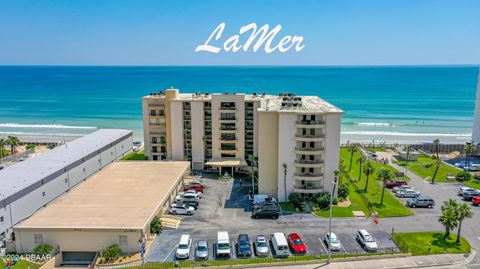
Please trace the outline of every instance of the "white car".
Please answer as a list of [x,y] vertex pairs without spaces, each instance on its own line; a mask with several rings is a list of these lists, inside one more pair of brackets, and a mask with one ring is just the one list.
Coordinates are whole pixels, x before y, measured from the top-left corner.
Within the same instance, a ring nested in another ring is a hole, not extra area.
[[421,194],[421,193],[412,189],[408,189],[406,190],[402,190],[396,193],[397,198],[398,197],[405,198],[415,198],[420,196]]
[[469,187],[463,186],[465,187],[460,187],[458,193],[459,196],[464,196],[462,195],[466,192],[469,192],[475,190]]
[[188,206],[184,204],[180,205],[174,204],[172,204],[170,208],[170,213],[174,215],[193,215],[195,210],[194,207]]
[[184,198],[194,198],[198,201],[202,196],[201,192],[198,192],[194,190],[187,190],[189,191],[182,192],[178,192],[177,197],[176,195],[175,201],[178,201]]
[[399,191],[406,190],[414,190],[414,188],[410,186],[406,185],[402,186],[398,186],[393,188],[392,191],[394,193],[398,193]]
[[182,235],[176,251],[175,257],[178,259],[188,259],[190,255],[191,241],[191,237],[192,236],[186,234]]
[[256,255],[260,257],[264,257],[268,256],[269,252],[269,249],[267,240],[265,236],[263,235],[257,235],[254,243],[255,251]]
[[376,251],[378,247],[377,244],[372,236],[366,230],[362,229],[363,230],[359,230],[356,235],[356,239],[360,244],[366,251]]
[[[342,247],[340,240],[338,238],[335,233],[331,233],[331,237],[329,233],[325,233],[324,240],[325,243],[328,249],[329,245],[332,251],[340,251]],[[330,240],[330,244],[328,243]]]

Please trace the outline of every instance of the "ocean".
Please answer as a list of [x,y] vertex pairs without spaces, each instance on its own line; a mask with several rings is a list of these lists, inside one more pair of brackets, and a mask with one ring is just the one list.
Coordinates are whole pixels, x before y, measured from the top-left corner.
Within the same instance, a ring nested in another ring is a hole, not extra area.
[[71,136],[82,135],[100,128],[125,128],[134,130],[135,139],[142,140],[141,97],[152,92],[174,87],[186,92],[271,93],[290,92],[300,95],[317,95],[346,111],[342,123],[342,141],[411,142],[430,142],[437,137],[446,143],[463,143],[470,139],[473,118],[474,102],[478,72],[478,66],[402,66],[380,67],[148,67],[80,67],[0,66],[0,135],[50,135]]

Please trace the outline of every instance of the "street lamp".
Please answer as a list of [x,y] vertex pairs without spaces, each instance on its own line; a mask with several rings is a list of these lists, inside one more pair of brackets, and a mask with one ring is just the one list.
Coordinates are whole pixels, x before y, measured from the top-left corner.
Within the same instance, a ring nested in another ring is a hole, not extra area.
[[331,261],[331,244],[332,216],[332,212],[333,196],[335,192],[335,188],[337,183],[337,179],[338,171],[335,171],[334,173],[335,175],[334,180],[335,181],[331,182],[332,186],[331,188],[330,205],[330,214],[329,218],[328,239],[328,258],[327,263],[329,264]]

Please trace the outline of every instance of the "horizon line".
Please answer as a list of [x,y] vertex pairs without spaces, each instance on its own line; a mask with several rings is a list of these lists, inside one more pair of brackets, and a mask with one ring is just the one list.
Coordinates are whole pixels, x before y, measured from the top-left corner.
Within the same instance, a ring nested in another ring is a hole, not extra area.
[[355,67],[480,67],[480,63],[475,64],[471,63],[469,64],[388,64],[382,65],[384,64],[375,65],[377,64],[365,65],[93,65],[81,64],[77,65],[47,64],[0,64],[0,67],[338,67],[342,68]]

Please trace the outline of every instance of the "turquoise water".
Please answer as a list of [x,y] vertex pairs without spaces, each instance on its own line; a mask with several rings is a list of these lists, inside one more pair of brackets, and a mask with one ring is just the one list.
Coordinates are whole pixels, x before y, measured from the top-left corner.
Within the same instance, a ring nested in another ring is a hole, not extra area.
[[342,134],[343,140],[355,138],[385,140],[400,137],[428,141],[434,136],[440,136],[446,140],[461,141],[468,139],[471,132],[478,67],[329,67],[18,67],[2,66],[0,70],[0,134],[10,133],[19,134],[57,134],[68,135],[89,133],[97,128],[134,128],[136,137],[141,138],[142,127],[141,114],[141,97],[153,91],[161,90],[173,86],[185,92],[217,92],[268,93],[293,92],[299,95],[317,95],[343,109],[346,113],[343,119]]

